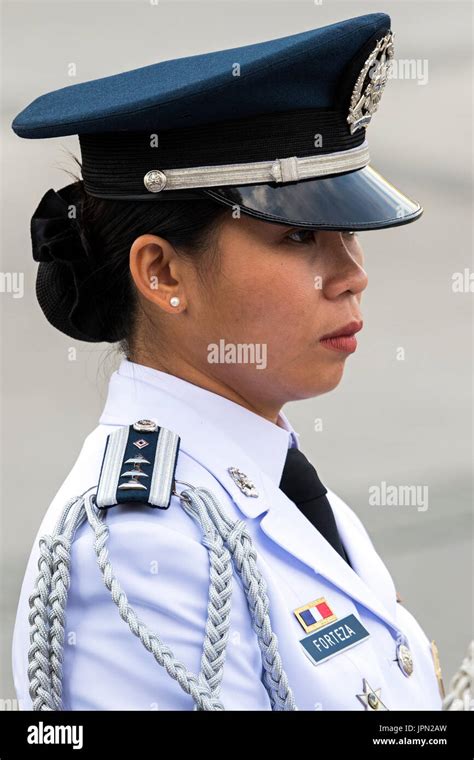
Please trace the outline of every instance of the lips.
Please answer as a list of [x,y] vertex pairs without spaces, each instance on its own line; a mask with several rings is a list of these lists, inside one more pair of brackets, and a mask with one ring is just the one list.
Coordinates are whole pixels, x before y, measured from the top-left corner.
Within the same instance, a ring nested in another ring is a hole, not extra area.
[[357,340],[355,336],[355,333],[361,330],[363,325],[362,321],[352,321],[341,328],[321,338],[320,341],[321,345],[334,351],[349,353],[353,353],[357,347]]
[[321,337],[320,340],[324,340],[341,337],[354,335],[357,332],[361,330],[363,326],[363,322],[354,320],[342,327],[332,332]]

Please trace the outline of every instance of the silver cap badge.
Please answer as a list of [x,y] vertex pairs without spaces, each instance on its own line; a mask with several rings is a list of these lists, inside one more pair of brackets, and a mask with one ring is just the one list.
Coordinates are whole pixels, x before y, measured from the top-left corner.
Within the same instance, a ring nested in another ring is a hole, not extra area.
[[356,81],[352,95],[347,120],[350,126],[351,134],[370,123],[372,116],[376,111],[388,78],[394,53],[392,32],[388,32],[383,38],[378,41],[374,49],[367,59]]

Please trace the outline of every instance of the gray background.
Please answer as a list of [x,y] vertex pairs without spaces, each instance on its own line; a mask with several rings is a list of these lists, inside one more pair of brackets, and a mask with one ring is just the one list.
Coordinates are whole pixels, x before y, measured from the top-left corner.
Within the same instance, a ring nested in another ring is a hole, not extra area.
[[[31,215],[44,192],[70,183],[64,169],[75,169],[68,150],[79,156],[77,137],[38,141],[18,139],[9,129],[13,116],[42,92],[166,59],[284,36],[364,13],[383,10],[392,16],[397,58],[428,60],[430,81],[422,87],[414,80],[391,80],[369,131],[373,165],[425,206],[424,218],[412,226],[361,235],[370,283],[363,300],[365,325],[356,355],[349,358],[342,385],[328,396],[287,405],[284,409],[301,435],[302,446],[329,487],[341,495],[360,516],[387,564],[404,601],[439,647],[446,683],[463,659],[472,630],[472,293],[452,293],[451,274],[472,266],[471,177],[472,172],[471,5],[458,2],[281,2],[160,2],[156,7],[144,2],[3,2],[2,128],[3,136],[1,195],[2,233],[2,271],[25,273],[24,298],[1,292],[2,472],[2,640],[0,700],[14,697],[10,668],[11,633],[25,564],[42,515],[77,456],[84,436],[95,426],[104,401],[108,376],[120,360],[114,348],[73,342],[48,326],[35,302],[34,285],[36,266],[31,257],[28,226]],[[381,483],[429,486],[429,509],[423,512],[411,507],[368,506],[368,487]],[[68,78],[67,64],[77,63],[77,78]],[[322,418],[324,431],[314,432],[314,419]],[[405,348],[405,361],[396,361],[397,347]],[[71,346],[77,350],[76,361],[69,360]]]

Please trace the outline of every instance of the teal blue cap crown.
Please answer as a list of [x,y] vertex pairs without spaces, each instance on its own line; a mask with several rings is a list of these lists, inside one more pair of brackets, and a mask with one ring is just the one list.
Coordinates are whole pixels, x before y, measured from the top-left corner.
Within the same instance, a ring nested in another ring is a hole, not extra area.
[[377,109],[388,80],[394,51],[389,15],[372,13],[277,39],[157,63],[118,74],[62,88],[38,97],[15,117],[12,127],[18,136],[31,139],[79,135],[84,191],[101,199],[157,201],[205,198],[263,220],[297,226],[341,230],[373,229],[401,225],[419,218],[422,207],[402,194],[369,166],[370,158],[366,131]]
[[342,21],[325,27],[255,44],[160,62],[113,75],[64,87],[38,97],[17,115],[12,124],[15,134],[27,138],[44,138],[78,134],[93,134],[123,130],[145,131],[178,129],[226,120],[300,109],[322,109],[335,107],[340,97],[344,98],[344,78],[350,77],[349,86],[354,84],[350,69],[351,62],[375,36],[382,37],[390,28],[390,17],[383,13],[374,13]]

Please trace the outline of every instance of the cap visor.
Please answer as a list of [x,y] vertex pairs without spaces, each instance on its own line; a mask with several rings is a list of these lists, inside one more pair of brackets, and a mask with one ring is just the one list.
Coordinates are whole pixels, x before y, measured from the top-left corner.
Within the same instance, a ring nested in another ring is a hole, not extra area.
[[239,206],[242,212],[266,221],[301,227],[308,227],[332,230],[365,230],[386,228],[406,224],[419,218],[423,211],[421,206],[404,195],[373,169],[368,166],[353,172],[283,184],[271,183],[212,188],[206,188],[203,193],[219,202],[229,206]]

